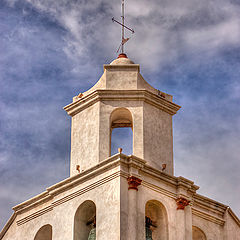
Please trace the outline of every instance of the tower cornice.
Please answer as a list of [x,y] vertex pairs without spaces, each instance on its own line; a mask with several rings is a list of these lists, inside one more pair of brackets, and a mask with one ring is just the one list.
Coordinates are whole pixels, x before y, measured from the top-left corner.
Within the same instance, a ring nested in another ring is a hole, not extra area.
[[172,115],[176,114],[177,112],[181,107],[181,106],[169,101],[164,98],[153,93],[147,90],[95,90],[95,91],[84,97],[80,98],[76,101],[64,107],[64,110],[71,116],[73,116],[79,112],[92,105],[99,101],[119,101],[123,100],[132,101],[143,101],[148,103]]
[[104,64],[103,67],[105,71],[105,69],[108,70],[122,70],[120,71],[126,70],[124,71],[129,70],[135,70],[139,72],[140,70],[140,65],[138,64],[115,64],[117,65],[111,64]]

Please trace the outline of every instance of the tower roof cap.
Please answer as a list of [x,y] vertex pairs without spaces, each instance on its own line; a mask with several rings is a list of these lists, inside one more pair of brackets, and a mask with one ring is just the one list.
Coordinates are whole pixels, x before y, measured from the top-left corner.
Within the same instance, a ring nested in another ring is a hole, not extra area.
[[121,65],[134,64],[134,62],[128,58],[126,54],[122,53],[120,54],[119,54],[118,58],[114,60],[109,64],[111,65]]

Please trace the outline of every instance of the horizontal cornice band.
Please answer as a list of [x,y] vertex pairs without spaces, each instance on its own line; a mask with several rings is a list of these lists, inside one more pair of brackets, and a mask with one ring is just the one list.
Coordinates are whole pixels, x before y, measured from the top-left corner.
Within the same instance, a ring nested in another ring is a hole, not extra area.
[[122,101],[120,100],[129,101],[143,101],[148,103],[172,115],[176,114],[176,113],[181,107],[178,105],[165,99],[165,98],[161,97],[146,90],[95,90],[95,91],[86,96],[64,107],[64,108],[70,116],[74,116],[74,115],[90,106],[99,101]]
[[225,222],[225,220],[218,218],[207,213],[200,211],[197,209],[193,207],[192,210],[192,214],[199,217],[214,223],[219,225],[223,226]]

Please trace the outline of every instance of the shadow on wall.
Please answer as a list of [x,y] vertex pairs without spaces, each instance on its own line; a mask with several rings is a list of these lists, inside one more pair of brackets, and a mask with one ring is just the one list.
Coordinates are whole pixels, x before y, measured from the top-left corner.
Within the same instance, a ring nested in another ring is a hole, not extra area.
[[167,213],[165,208],[163,204],[156,200],[151,200],[146,203],[145,212],[145,228],[146,240],[153,240],[151,239],[158,240],[168,240],[168,222]]
[[37,233],[34,239],[35,240],[52,240],[52,226],[48,224],[43,226],[42,226]]
[[94,202],[89,200],[88,200],[84,202],[78,207],[78,208],[75,214],[74,221],[74,240],[77,240],[96,239],[96,206]]

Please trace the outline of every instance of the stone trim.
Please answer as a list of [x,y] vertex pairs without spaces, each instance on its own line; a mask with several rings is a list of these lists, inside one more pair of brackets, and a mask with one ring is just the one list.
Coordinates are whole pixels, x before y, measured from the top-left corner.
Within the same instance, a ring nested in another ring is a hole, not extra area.
[[17,215],[16,213],[13,213],[5,225],[0,233],[0,239],[2,239],[9,228],[14,221]]
[[208,198],[198,194],[194,194],[193,197],[193,207],[197,207],[203,209],[204,209],[213,213],[223,216],[226,210],[227,210],[227,206],[214,200]]
[[128,190],[133,189],[133,190],[137,190],[138,192],[138,186],[141,185],[142,180],[136,177],[132,176],[131,176],[127,178],[128,184],[129,185]]
[[48,212],[53,210],[53,206],[48,206],[32,214],[28,215],[28,216],[17,221],[17,225],[19,226],[26,223],[26,222],[31,221],[31,220],[36,218]]
[[79,190],[71,194],[56,201],[51,204],[55,207],[62,204],[79,196],[85,193],[102,185],[120,176],[120,171],[117,172],[112,174],[94,183],[87,186],[86,187]]
[[140,101],[140,100],[148,103],[172,115],[176,114],[176,113],[181,107],[178,105],[159,96],[147,90],[105,90],[101,89],[103,90],[96,90],[91,93],[85,97],[82,98],[64,107],[64,108],[70,116],[73,116],[97,102],[101,100],[102,101],[106,100],[111,101],[127,100],[128,101]]
[[177,194],[171,192],[155,185],[143,180],[141,185],[158,193],[160,193],[175,200],[177,196]]
[[[47,190],[41,194],[14,207],[13,210],[16,212],[21,212],[26,210],[36,205],[50,200],[56,195],[72,187],[87,181],[94,176],[105,172],[118,166],[125,165],[129,167],[138,169],[140,174],[146,174],[157,179],[173,186],[173,187],[177,187],[180,182],[185,186],[188,191],[195,191],[199,188],[193,184],[193,182],[188,180],[181,177],[177,177],[173,176],[151,167],[145,163],[147,162],[133,155],[129,156],[125,155],[121,153],[119,153],[101,162],[95,166],[81,173],[68,178],[52,186],[47,188]],[[144,181],[144,184],[156,189],[156,191],[166,192],[166,195],[171,195],[171,197],[176,197],[175,193],[171,193],[165,190],[159,188]],[[120,170],[122,174],[124,172]],[[129,176],[129,173],[125,173]]]
[[126,70],[124,71],[129,70],[137,70],[135,71],[140,72],[140,65],[138,64],[123,64],[119,65],[105,64],[103,66],[104,71],[105,69],[109,71],[113,70],[114,71],[118,70],[122,71]]
[[240,220],[239,219],[235,214],[229,206],[228,209],[229,210],[227,210],[230,215],[235,221],[240,228]]
[[180,197],[176,199],[177,209],[178,210],[184,210],[186,206],[188,206],[190,202],[190,201],[182,197]]
[[23,218],[17,221],[17,224],[18,226],[26,223],[27,222],[32,220],[50,211],[51,211],[56,207],[62,204],[79,196],[89,191],[106,183],[120,176],[120,172],[119,171],[106,177],[77,191],[54,202],[50,203],[50,205],[42,209]]
[[[41,194],[37,195],[37,196],[26,201],[12,208],[16,212],[20,212],[38,204],[44,201],[50,200],[53,196],[66,190],[70,188],[75,185],[79,184],[86,181],[94,176],[94,175],[103,173],[108,170],[115,167],[120,164],[119,154],[117,154],[109,158],[95,166],[85,171],[80,174],[75,174],[77,175],[68,178],[52,186],[48,187],[46,191]],[[121,154],[121,158],[124,159],[128,156]]]
[[36,205],[46,201],[50,199],[51,196],[50,196],[48,191],[44,191],[44,192],[30,199],[25,201],[22,203],[17,205],[12,208],[15,212],[18,212],[20,209],[23,210],[26,208],[28,208]]
[[207,213],[200,211],[197,209],[193,207],[192,210],[192,214],[199,217],[214,223],[222,226],[225,224],[225,220],[218,218]]
[[198,186],[194,185],[194,182],[180,176],[181,177],[176,177],[172,175],[166,173],[156,169],[146,164],[145,163],[144,168],[141,169],[141,174],[147,174],[152,177],[154,176],[154,177],[163,181],[175,187],[180,186],[187,189],[189,191],[193,193],[195,193],[199,188]]

